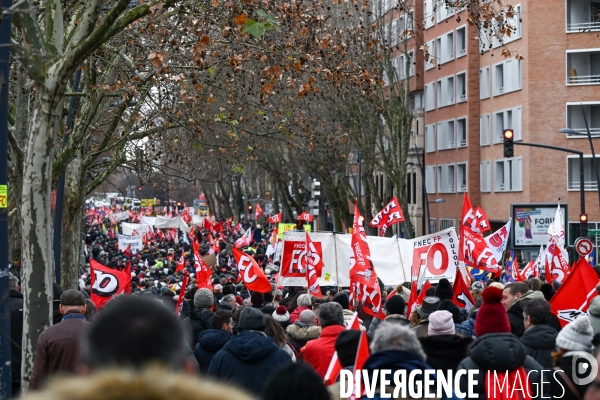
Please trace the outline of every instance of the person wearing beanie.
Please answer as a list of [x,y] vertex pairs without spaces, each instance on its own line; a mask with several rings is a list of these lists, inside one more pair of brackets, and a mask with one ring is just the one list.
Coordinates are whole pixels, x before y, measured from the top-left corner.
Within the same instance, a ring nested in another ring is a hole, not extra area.
[[289,355],[264,333],[265,325],[263,314],[258,308],[246,307],[240,313],[238,325],[239,334],[233,336],[213,358],[207,372],[207,377],[232,383],[244,389],[258,397],[262,397],[266,384],[272,373],[292,361]]
[[555,293],[555,291],[552,285],[547,283],[543,283],[541,286],[541,292],[543,293],[544,297],[548,302],[551,300]]
[[589,320],[593,330],[594,335],[596,334],[600,334],[600,296],[596,296],[592,301],[588,309]]
[[556,368],[565,372],[556,374],[555,379],[551,380],[550,386],[551,394],[554,398],[559,398],[563,392],[560,386],[564,387],[564,395],[561,399],[568,400],[578,400],[582,398],[590,384],[580,385],[577,374],[573,367],[577,365],[575,357],[577,352],[591,353],[593,349],[592,341],[594,333],[588,315],[582,315],[573,321],[567,324],[558,334],[556,338],[556,345],[557,351],[552,354]]
[[[320,336],[322,330],[320,326],[316,325],[316,314],[311,310],[305,310],[300,313],[300,315],[297,321],[286,328],[288,342],[293,346],[297,353],[300,353],[301,349],[305,346],[308,341],[316,339]],[[278,311],[281,307],[285,308],[285,306],[279,306]]]
[[214,313],[212,320],[212,329],[204,330],[199,336],[198,343],[194,349],[194,354],[198,363],[200,372],[206,374],[211,361],[218,351],[222,349],[225,344],[229,341],[232,335],[233,324],[231,311],[227,310],[219,310]]
[[435,289],[435,296],[439,298],[440,298],[441,301],[446,300],[446,299],[451,300],[453,296],[453,289],[450,283],[447,278],[444,278],[440,279]]
[[[337,354],[339,362],[343,370],[353,371],[358,347],[362,331],[349,329],[341,332],[335,342],[335,350]],[[340,399],[340,384],[339,380],[327,387],[329,392],[331,399]]]
[[519,376],[522,382],[529,382],[529,393],[533,393],[537,388],[539,397],[540,388],[543,397],[549,397],[548,377],[544,378],[546,385],[542,383],[541,365],[531,357],[527,355],[524,347],[516,336],[512,334],[510,324],[503,303],[503,292],[498,288],[489,286],[482,293],[482,304],[479,309],[475,321],[475,330],[477,338],[470,347],[469,356],[461,361],[456,370],[465,370],[464,380],[461,375],[460,384],[461,391],[468,390],[469,384],[466,372],[476,369],[480,371],[476,376],[477,382],[473,390],[481,400],[486,399],[486,377],[488,371],[496,371],[502,382],[506,371],[515,371]]
[[[393,315],[405,320],[407,325],[409,322],[404,316],[406,307],[406,303],[402,297],[398,295],[394,295],[387,300],[383,307],[387,316],[391,316]],[[382,320],[378,318],[374,318],[369,325],[367,333],[369,339],[373,338],[376,330],[382,321]]]
[[256,292],[252,292],[251,296],[250,297],[251,304],[253,308],[262,309],[264,306],[264,294],[262,293]]
[[213,314],[212,309],[214,302],[214,297],[212,291],[206,288],[199,288],[194,295],[194,310],[189,312],[189,317],[183,320],[183,324],[187,327],[190,333],[189,340],[190,346],[193,350],[198,342],[199,334],[205,330],[212,329],[212,320]]
[[279,306],[272,312],[271,316],[281,325],[284,330],[288,329],[287,328],[290,324],[290,315],[286,307],[282,305],[283,306]]
[[439,310],[434,312],[429,316],[428,333],[428,337],[418,338],[427,356],[427,362],[433,369],[451,370],[455,371],[460,361],[467,356],[469,347],[473,340],[471,337],[462,337],[455,334],[455,324],[452,313],[446,310]]

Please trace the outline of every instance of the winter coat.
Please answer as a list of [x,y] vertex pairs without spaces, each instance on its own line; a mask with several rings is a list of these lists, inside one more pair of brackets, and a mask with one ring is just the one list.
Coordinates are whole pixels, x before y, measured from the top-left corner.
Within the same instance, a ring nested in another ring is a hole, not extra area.
[[[577,400],[577,397],[573,393],[568,385],[560,374],[556,373],[553,378],[550,379],[550,389],[551,395],[555,398],[562,396],[564,390],[564,395],[560,400]],[[574,375],[573,366],[573,352],[568,352],[557,361],[557,368],[563,370],[566,375],[568,376],[580,395],[582,399],[586,391],[591,383],[584,385],[578,385],[573,380]]]
[[455,371],[461,360],[465,358],[468,354],[469,347],[473,341],[471,337],[466,338],[455,335],[437,335],[435,336],[423,337],[419,339],[424,350],[427,356],[427,362],[433,369],[451,370]]
[[526,330],[520,338],[521,342],[524,346],[527,354],[536,360],[543,367],[547,369],[553,368],[554,362],[551,354],[554,350],[556,346],[555,343],[558,332],[553,328],[546,325],[538,325]]
[[272,373],[278,370],[284,364],[292,362],[290,356],[276,345],[273,340],[261,332],[249,331],[242,331],[239,335],[233,336],[213,358],[207,372],[207,376],[224,381],[228,381],[237,386],[243,388],[257,396],[261,396],[266,384]]
[[340,333],[346,329],[344,325],[333,325],[323,328],[320,337],[317,339],[309,341],[300,351],[300,357],[315,370],[320,377],[324,378],[330,362],[335,350],[334,346],[336,340]]
[[40,334],[38,339],[32,376],[29,385],[30,389],[36,389],[40,387],[46,377],[51,374],[58,373],[75,373],[79,358],[79,342],[84,330],[89,323],[85,319],[81,313],[74,311],[68,311],[64,317],[63,321],[48,328]]
[[[486,375],[487,371],[496,371],[500,372],[513,371],[523,366],[526,373],[533,371],[529,375],[529,380],[533,396],[541,386],[543,395],[547,397],[549,392],[549,388],[547,384],[549,375],[544,375],[544,380],[545,384],[542,384],[542,374],[538,371],[542,370],[542,366],[536,361],[525,353],[525,349],[516,336],[510,333],[489,333],[478,338],[474,341],[470,349],[470,356],[461,361],[456,370],[480,370],[473,376],[478,380],[473,391],[483,400],[486,398],[485,387]],[[467,374],[461,375],[460,382],[461,391],[468,392],[468,379]]]
[[[345,326],[348,328],[354,316],[354,312],[350,310],[345,309],[343,310],[344,320]],[[364,326],[363,322],[364,321],[359,318],[359,322],[362,328]]]
[[424,337],[428,337],[428,329],[429,321],[425,319],[424,319],[416,326],[412,327],[412,330],[415,331],[416,335],[420,338]]
[[306,306],[297,306],[291,314],[290,312],[290,323],[292,324],[296,322],[299,318],[300,313],[305,310],[310,310],[310,308]]
[[22,356],[21,352],[23,328],[23,303],[24,305],[23,295],[15,290],[9,290],[10,317],[11,316],[10,322],[11,334],[11,357],[12,377],[12,381],[20,384],[21,376],[21,368]]
[[464,337],[469,337],[476,338],[476,336],[474,328],[475,318],[471,318],[467,320],[460,324],[455,324],[455,333]]
[[198,342],[194,349],[194,354],[198,362],[200,371],[205,374],[207,371],[211,361],[218,351],[222,349],[225,344],[229,341],[232,335],[224,330],[209,329],[211,330],[206,330],[200,333]]
[[213,312],[208,309],[202,309],[200,310],[195,310],[190,312],[190,317],[183,320],[183,324],[188,327],[188,329],[191,335],[189,338],[189,345],[193,350],[198,342],[199,334],[205,330],[213,329],[212,320]]
[[508,309],[507,314],[510,324],[512,333],[519,337],[521,337],[525,331],[523,314],[522,301],[526,299],[544,299],[543,294],[538,291],[534,291],[530,290],[519,298],[515,300],[510,309]]
[[322,330],[320,326],[314,325],[307,325],[303,326],[297,323],[289,326],[286,328],[288,342],[293,346],[297,353],[300,353],[301,349],[305,346],[308,341],[316,339],[321,335]]
[[367,332],[368,339],[371,340],[373,339],[375,332],[382,320],[378,318],[373,318],[370,325],[369,324],[369,328]]

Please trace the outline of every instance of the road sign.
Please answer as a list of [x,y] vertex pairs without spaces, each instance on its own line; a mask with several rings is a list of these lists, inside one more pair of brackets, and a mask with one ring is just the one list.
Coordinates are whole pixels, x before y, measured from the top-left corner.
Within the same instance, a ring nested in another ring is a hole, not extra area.
[[578,238],[575,242],[574,246],[575,246],[576,251],[582,256],[586,256],[590,254],[593,250],[593,246],[592,242],[588,239],[584,238]]
[[588,235],[593,236],[600,236],[600,229],[589,229],[588,231]]

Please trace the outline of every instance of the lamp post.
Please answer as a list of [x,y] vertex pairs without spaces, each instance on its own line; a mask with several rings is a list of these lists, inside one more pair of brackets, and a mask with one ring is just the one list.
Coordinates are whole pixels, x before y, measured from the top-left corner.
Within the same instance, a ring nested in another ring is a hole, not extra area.
[[[595,151],[592,140],[592,136],[587,123],[587,120],[584,112],[584,118],[586,122],[586,127],[587,133],[585,134],[581,133],[569,128],[564,128],[559,130],[559,132],[571,135],[587,136],[590,145],[592,156],[592,161],[595,172],[596,179],[597,183],[597,188],[599,200],[599,207],[600,205],[600,174],[598,168],[598,164],[596,160]],[[583,182],[580,184],[583,185]]]

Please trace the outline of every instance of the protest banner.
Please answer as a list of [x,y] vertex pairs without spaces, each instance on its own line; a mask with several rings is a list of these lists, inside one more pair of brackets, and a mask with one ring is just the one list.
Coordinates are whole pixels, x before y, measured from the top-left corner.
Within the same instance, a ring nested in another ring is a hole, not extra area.
[[[278,239],[282,239],[285,232],[287,232],[292,231],[296,229],[297,225],[292,223],[279,223],[278,226]],[[312,229],[311,225],[305,224],[307,225],[303,225],[305,231],[311,232],[313,230]]]
[[142,235],[131,236],[119,234],[118,237],[118,247],[119,251],[125,251],[130,244],[131,246],[131,250],[134,251],[141,252],[143,248]]

